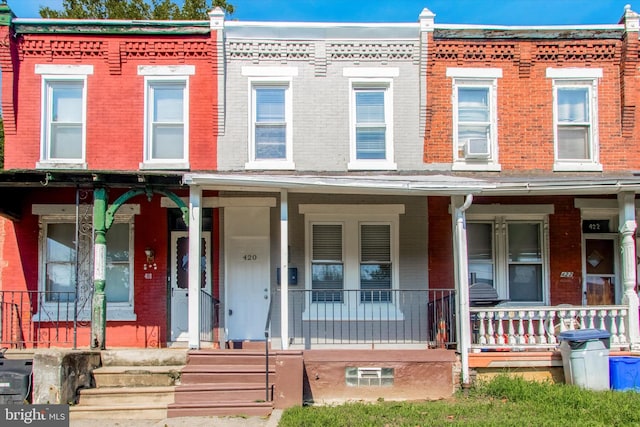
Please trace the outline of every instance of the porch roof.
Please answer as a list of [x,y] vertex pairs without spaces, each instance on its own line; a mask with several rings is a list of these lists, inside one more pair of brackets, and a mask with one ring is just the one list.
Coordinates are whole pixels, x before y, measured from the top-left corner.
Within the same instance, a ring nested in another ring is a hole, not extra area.
[[185,173],[183,184],[219,190],[262,191],[279,191],[283,189],[293,192],[358,194],[452,195],[476,194],[481,195],[580,195],[615,194],[625,192],[640,193],[640,176],[633,174],[611,174],[585,175],[503,176],[480,175],[468,176],[448,174],[344,174],[286,174],[253,172],[249,173]]

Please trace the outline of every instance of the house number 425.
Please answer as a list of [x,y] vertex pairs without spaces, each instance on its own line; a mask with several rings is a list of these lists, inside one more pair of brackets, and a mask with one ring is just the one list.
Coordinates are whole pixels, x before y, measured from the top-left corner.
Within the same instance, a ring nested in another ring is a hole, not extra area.
[[246,254],[242,256],[245,261],[253,261],[257,260],[257,255],[253,254]]

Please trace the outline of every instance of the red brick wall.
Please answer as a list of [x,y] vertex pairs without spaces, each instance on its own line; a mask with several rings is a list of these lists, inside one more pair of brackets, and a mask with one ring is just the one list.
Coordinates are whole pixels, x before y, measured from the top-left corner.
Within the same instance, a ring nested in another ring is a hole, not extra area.
[[[13,64],[17,83],[14,93],[3,89],[3,107],[16,112],[17,132],[7,132],[5,148],[5,168],[33,169],[40,158],[41,106],[42,76],[35,74],[35,64],[93,64],[93,74],[87,77],[87,108],[86,161],[90,170],[138,170],[143,157],[144,95],[144,76],[138,75],[137,66],[142,65],[195,65],[196,73],[189,78],[190,164],[192,170],[214,170],[216,166],[217,105],[218,99],[216,57],[215,32],[210,36],[157,36],[151,35],[122,37],[103,35],[32,34],[21,36],[18,40],[21,61]],[[182,57],[162,55],[153,51],[164,45],[184,50]],[[130,42],[149,42],[134,56],[126,46]],[[188,42],[207,47],[197,56]],[[100,54],[91,55],[88,46],[101,46],[97,50]],[[53,47],[67,44],[67,49],[59,51]],[[3,70],[10,78],[9,68],[3,65]],[[42,46],[42,51],[35,51],[33,46]]]
[[[622,137],[621,55],[623,51],[621,40],[500,40],[492,39],[478,40],[434,39],[430,36],[428,49],[427,80],[427,115],[424,155],[424,163],[451,163],[453,159],[452,151],[453,135],[452,104],[452,78],[445,76],[448,67],[490,68],[502,68],[502,78],[497,79],[498,125],[498,159],[503,171],[552,171],[554,155],[552,79],[546,77],[546,68],[579,67],[603,68],[603,78],[598,80],[598,116],[600,159],[605,171],[626,171],[640,168],[640,150],[632,137]],[[627,91],[633,90],[636,98],[640,95],[635,89],[634,76],[626,76]],[[637,73],[637,67],[627,67],[625,73]],[[637,50],[633,50],[629,54],[636,54],[632,62],[637,64]],[[635,104],[635,100],[628,95],[625,102]],[[625,130],[637,123],[635,118]],[[630,113],[636,110],[627,108]]]

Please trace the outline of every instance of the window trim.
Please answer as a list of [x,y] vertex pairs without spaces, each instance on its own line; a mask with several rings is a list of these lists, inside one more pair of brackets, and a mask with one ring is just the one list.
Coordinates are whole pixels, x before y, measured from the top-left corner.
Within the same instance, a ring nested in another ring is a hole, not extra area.
[[[499,162],[498,131],[498,93],[497,89],[498,79],[502,77],[502,68],[459,68],[451,67],[446,69],[446,76],[451,78],[452,90],[451,95],[452,117],[452,170],[471,171],[501,171],[501,166]],[[485,157],[460,157],[458,145],[459,121],[458,93],[460,88],[474,88],[472,87],[487,88],[489,97],[489,126],[490,130],[489,147],[489,155]]]
[[[115,215],[114,223],[129,223],[129,302],[108,302],[106,316],[108,321],[135,321],[137,316],[134,310],[135,306],[135,255],[134,251],[135,237],[135,215],[140,214],[140,204],[127,204],[122,206],[120,211]],[[76,220],[75,213],[75,205],[45,204],[34,204],[32,208],[32,215],[39,215],[39,222],[40,232],[38,246],[38,291],[46,290],[45,276],[46,266],[46,250],[47,228],[49,224],[75,224]],[[58,303],[45,303],[42,307],[44,311],[63,321],[73,321],[73,313],[62,311],[58,312]],[[89,305],[78,312],[78,320],[90,320],[92,315]],[[50,317],[44,318],[41,310],[34,314],[33,321],[50,321]],[[93,213],[93,208],[89,205],[88,209]],[[88,249],[93,254],[93,247]]]
[[[245,163],[245,169],[256,170],[291,170],[295,169],[295,164],[293,158],[293,76],[298,74],[292,71],[283,76],[284,70],[281,75],[277,75],[276,70],[271,70],[271,72],[264,71],[262,74],[256,71],[254,76],[248,77],[248,162]],[[285,123],[286,127],[285,138],[285,158],[281,159],[256,159],[255,125],[256,115],[256,102],[255,89],[258,87],[271,87],[284,88],[285,106]],[[278,69],[282,67],[275,67]]]
[[[36,164],[37,169],[44,168],[87,169],[86,156],[87,103],[87,86],[88,76],[93,74],[93,65],[39,64],[35,64],[35,74],[41,75],[41,102],[40,106],[41,118],[40,143],[40,159]],[[79,159],[60,159],[50,158],[48,154],[51,146],[50,131],[49,133],[51,108],[50,101],[50,93],[49,89],[52,82],[77,82],[82,84],[82,118],[81,141],[81,155]]]
[[[399,263],[400,214],[404,214],[404,205],[308,205],[304,204],[299,206],[299,213],[304,214],[305,228],[305,290],[312,291],[311,274],[312,252],[312,228],[314,224],[341,224],[343,233],[342,237],[343,263],[343,290],[358,291],[360,287],[361,241],[360,242],[361,224],[390,224],[391,274],[391,290],[398,290],[400,286]],[[360,298],[352,298],[349,305],[346,301],[340,302],[311,302],[309,307],[305,309],[304,315],[307,320],[320,320],[318,316],[325,312],[317,307],[321,305],[332,304],[337,311],[331,311],[332,316],[341,313],[345,319],[349,318],[354,319],[363,317],[366,311],[368,319],[377,312],[370,307],[383,305],[388,306],[393,313],[391,319],[402,320],[403,316],[397,301],[369,302],[360,302]]]
[[[494,212],[501,206],[485,206],[492,209],[482,209],[482,205],[473,205],[466,214],[466,222],[471,223],[488,223],[492,224],[494,280],[499,297],[506,300],[501,306],[531,306],[548,305],[550,300],[550,268],[549,219],[548,215],[553,213],[553,209],[549,210],[548,205],[525,205],[533,208],[527,213],[519,213],[522,209],[510,209],[511,206],[516,207],[518,205],[503,205],[504,209],[502,213]],[[536,223],[540,224],[542,260],[542,301],[508,301],[509,293],[508,228],[509,223]]]
[[[602,171],[603,167],[600,162],[599,151],[598,84],[598,80],[604,76],[601,68],[554,68],[548,67],[546,71],[546,77],[552,80],[553,125],[554,147],[554,160],[553,171],[559,172],[566,171]],[[567,160],[558,158],[558,129],[560,125],[558,118],[558,88],[580,87],[588,89],[590,121],[589,130],[589,143],[590,159]]]
[[[349,137],[350,145],[349,147],[350,159],[347,166],[349,170],[397,170],[397,165],[394,160],[394,110],[393,105],[394,101],[393,82],[393,78],[389,77],[359,77],[349,78]],[[384,94],[385,134],[385,159],[375,159],[357,160],[356,133],[357,124],[356,119],[356,94],[359,89],[373,89],[382,90]],[[373,74],[384,75],[384,73],[379,72],[369,71]],[[355,74],[350,73],[345,70],[344,75]],[[394,75],[395,73],[389,71],[389,75]]]

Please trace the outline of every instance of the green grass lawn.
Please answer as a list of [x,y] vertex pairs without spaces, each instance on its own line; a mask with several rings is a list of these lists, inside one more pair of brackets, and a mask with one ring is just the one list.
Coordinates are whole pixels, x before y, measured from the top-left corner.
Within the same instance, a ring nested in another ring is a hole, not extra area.
[[475,385],[466,396],[460,393],[451,399],[431,402],[399,402],[355,403],[333,406],[314,406],[293,408],[285,410],[278,426],[282,427],[305,426],[380,426],[384,427],[407,426],[579,426],[640,426],[640,393],[631,392],[583,390],[570,385],[532,382],[500,375],[489,382]]

